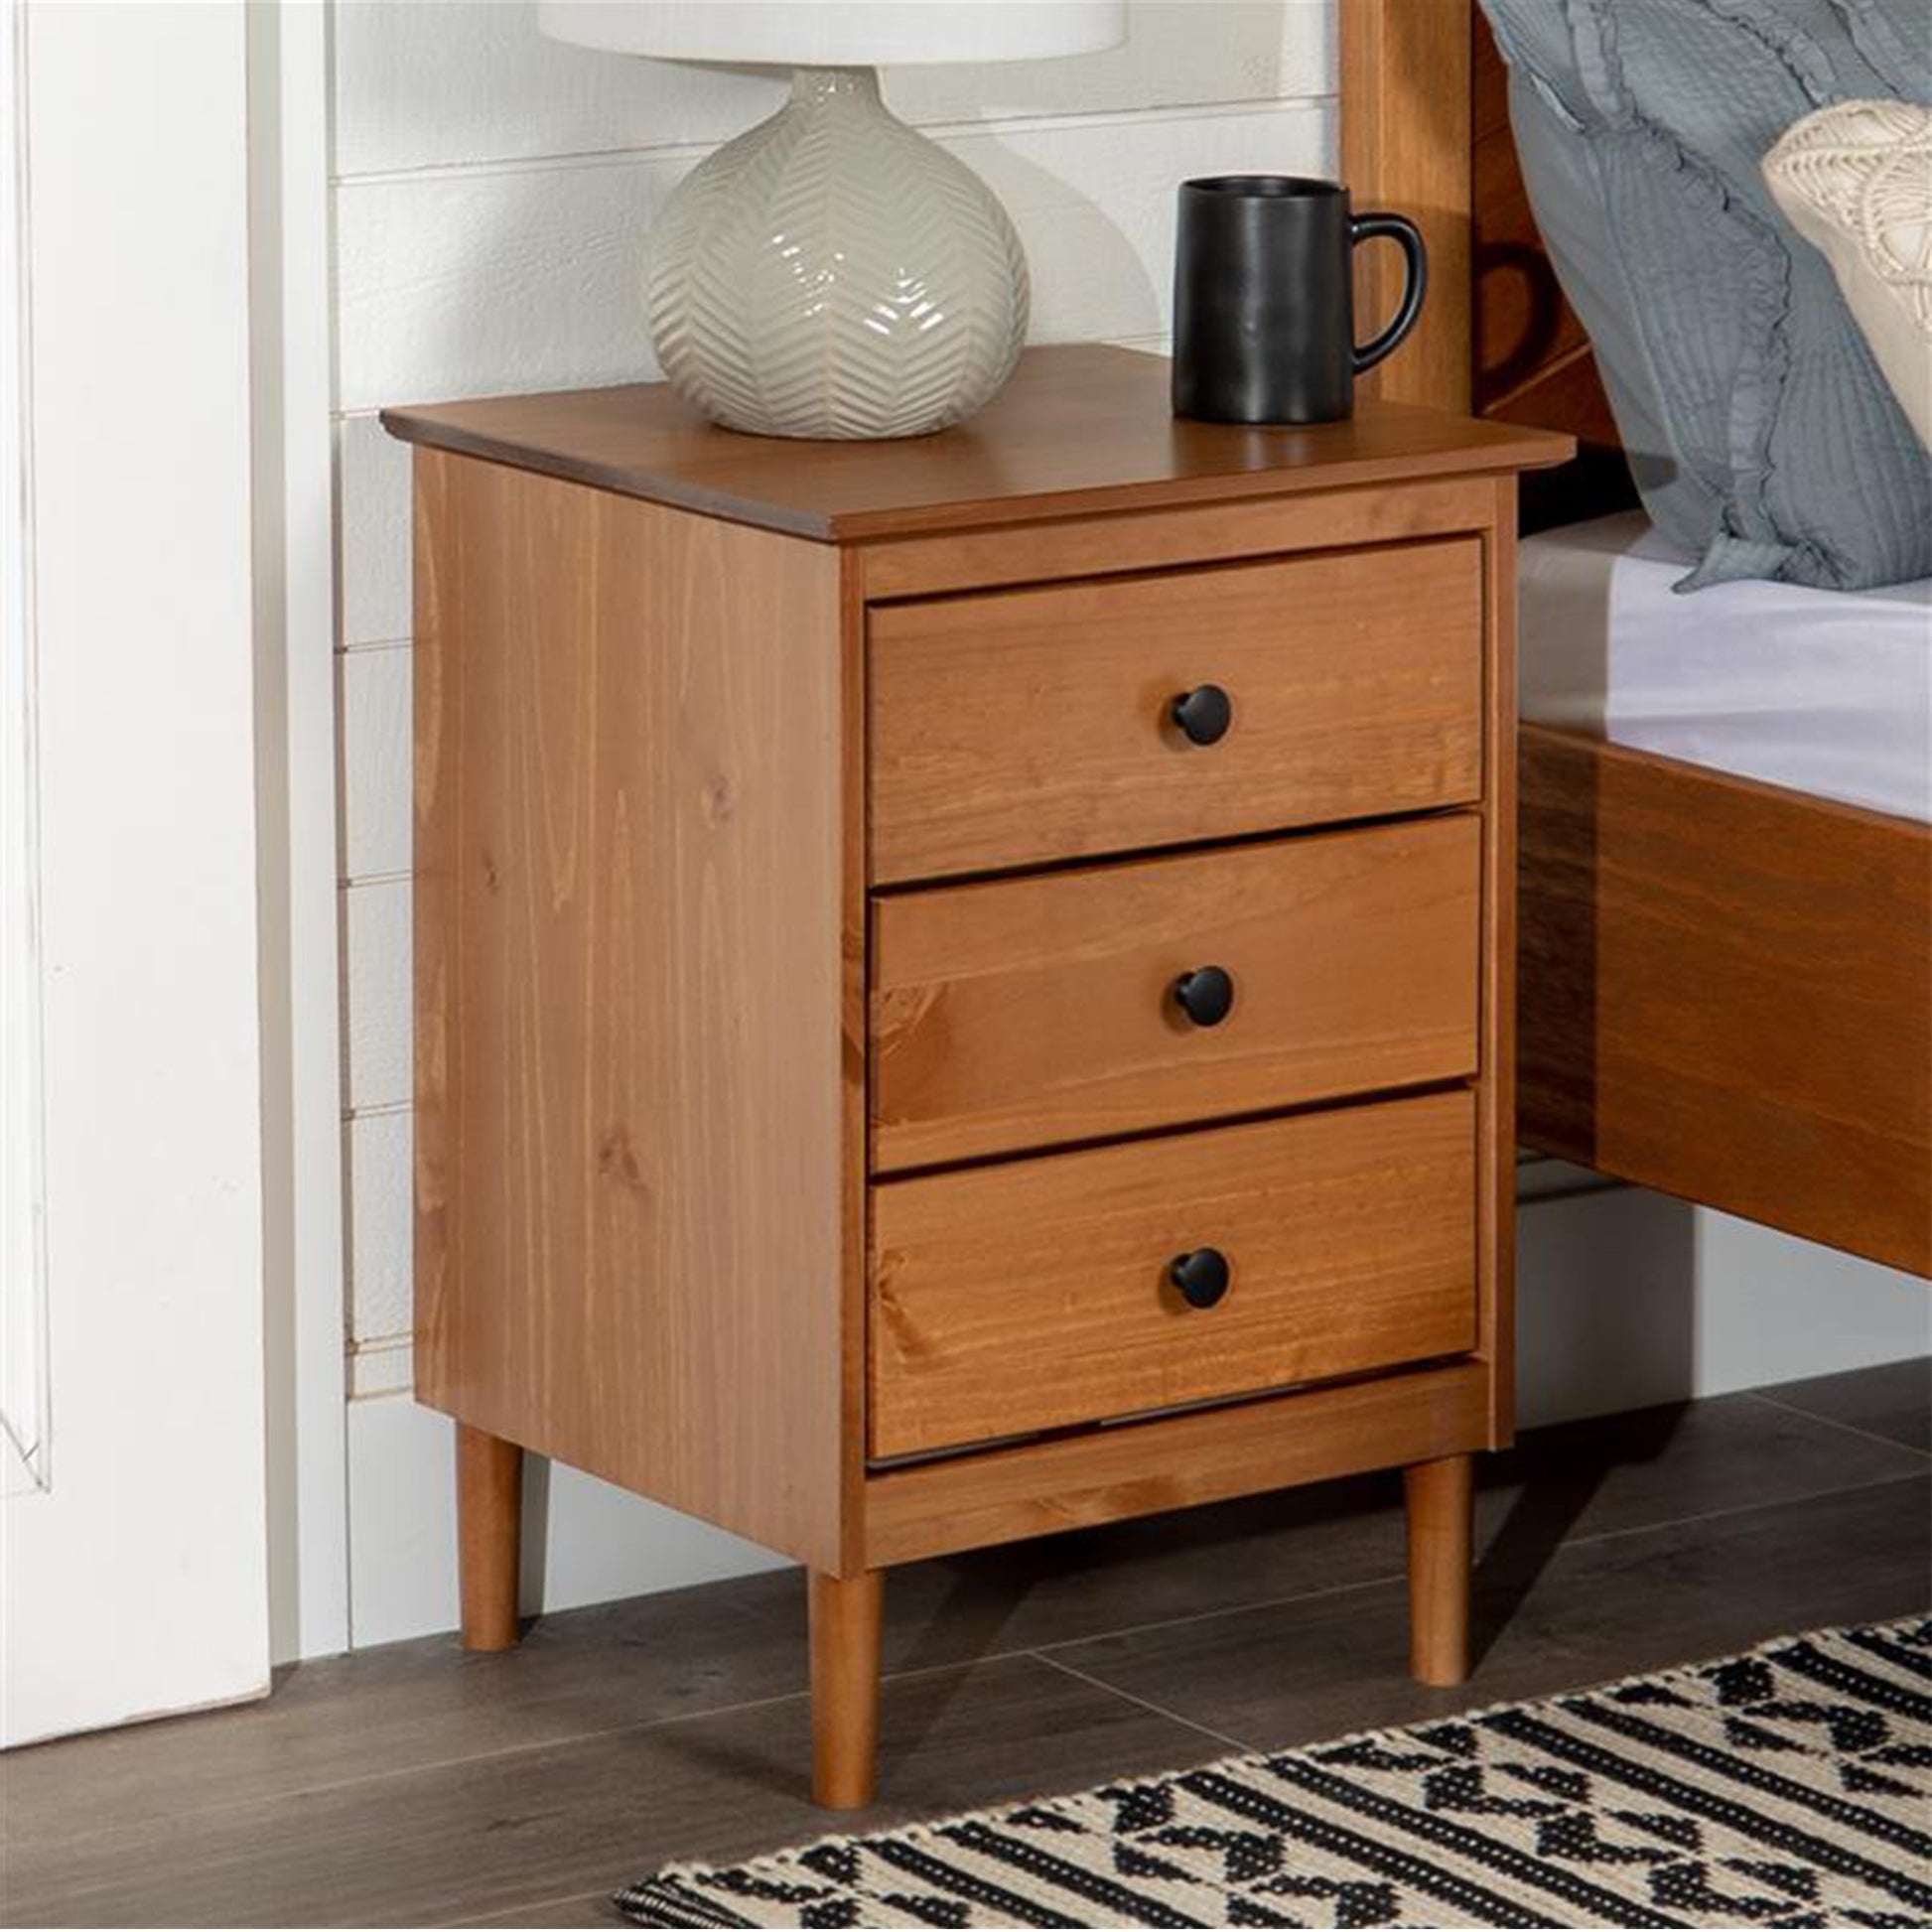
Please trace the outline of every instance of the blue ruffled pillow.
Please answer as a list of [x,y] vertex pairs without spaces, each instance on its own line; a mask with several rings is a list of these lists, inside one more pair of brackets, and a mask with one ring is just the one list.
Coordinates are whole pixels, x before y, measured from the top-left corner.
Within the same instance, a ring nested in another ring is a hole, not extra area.
[[1481,0],[1511,73],[1511,119],[1533,207],[1560,281],[1588,333],[1644,505],[1662,532],[1701,560],[1679,590],[1746,577],[1854,590],[1932,575],[1932,468],[1851,317],[1825,260],[1784,222],[1760,177],[1760,161],[1794,120],[1843,99],[1932,97],[1932,38],[1923,0]]

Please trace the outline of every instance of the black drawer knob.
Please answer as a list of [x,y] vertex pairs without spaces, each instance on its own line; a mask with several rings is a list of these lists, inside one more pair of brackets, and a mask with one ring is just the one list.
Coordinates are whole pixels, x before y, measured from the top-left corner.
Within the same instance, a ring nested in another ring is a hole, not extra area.
[[1173,722],[1188,741],[1197,746],[1209,746],[1219,741],[1229,729],[1232,719],[1232,703],[1226,690],[1208,682],[1173,699],[1170,712]]
[[1220,1302],[1229,1287],[1231,1273],[1227,1258],[1216,1248],[1204,1247],[1175,1257],[1170,1264],[1169,1279],[1191,1307],[1198,1310],[1210,1309]]
[[1234,1002],[1235,990],[1232,976],[1220,966],[1208,965],[1183,974],[1174,982],[1173,990],[1174,999],[1189,1021],[1199,1028],[1214,1028],[1227,1018]]

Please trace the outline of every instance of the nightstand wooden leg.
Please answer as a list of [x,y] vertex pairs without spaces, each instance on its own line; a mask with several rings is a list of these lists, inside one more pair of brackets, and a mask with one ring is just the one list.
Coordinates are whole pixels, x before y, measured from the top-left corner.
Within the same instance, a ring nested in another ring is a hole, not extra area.
[[1412,1673],[1423,1684],[1448,1687],[1462,1683],[1469,1673],[1468,1638],[1472,1528],[1472,1455],[1462,1454],[1410,1466],[1404,1471],[1407,1512]]
[[875,1784],[880,1649],[884,1572],[877,1570],[842,1579],[815,1571],[810,1574],[809,1601],[813,1751],[812,1796],[817,1805],[838,1810],[858,1809],[871,1802]]
[[461,1617],[463,1646],[470,1651],[498,1651],[513,1647],[519,1639],[518,1603],[520,1567],[522,1450],[516,1445],[459,1423],[457,1433]]

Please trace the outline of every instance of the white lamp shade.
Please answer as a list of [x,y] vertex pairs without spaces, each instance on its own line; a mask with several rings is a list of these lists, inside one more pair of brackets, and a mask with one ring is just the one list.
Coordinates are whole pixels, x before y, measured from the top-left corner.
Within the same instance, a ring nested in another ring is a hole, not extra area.
[[664,59],[810,68],[979,63],[1045,59],[1099,51],[1122,43],[1126,33],[1125,0],[538,0],[538,24],[547,36],[603,50]]

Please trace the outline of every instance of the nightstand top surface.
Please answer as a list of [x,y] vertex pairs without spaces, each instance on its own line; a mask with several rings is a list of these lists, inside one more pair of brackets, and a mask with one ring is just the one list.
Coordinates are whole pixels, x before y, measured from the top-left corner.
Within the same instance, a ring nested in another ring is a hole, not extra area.
[[1168,358],[1140,351],[1083,344],[1029,349],[1000,395],[964,425],[932,436],[885,442],[818,442],[746,436],[716,427],[662,383],[487,399],[385,410],[384,427],[404,440],[821,541],[852,541],[1408,481],[1437,476],[1544,467],[1565,460],[1575,447],[1568,436],[1361,397],[1350,422],[1305,427],[1250,427],[1175,420],[1170,412]]

